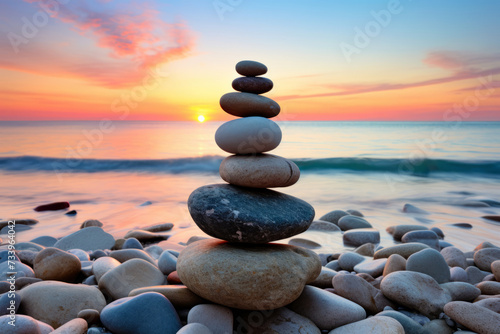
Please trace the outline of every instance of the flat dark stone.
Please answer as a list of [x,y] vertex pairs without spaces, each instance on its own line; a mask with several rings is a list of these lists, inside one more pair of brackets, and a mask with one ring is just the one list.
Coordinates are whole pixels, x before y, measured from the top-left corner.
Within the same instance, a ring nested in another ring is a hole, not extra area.
[[471,224],[467,223],[453,223],[455,224],[450,224],[453,226],[465,229],[472,229],[473,226]]
[[77,213],[77,211],[76,210],[72,210],[65,213],[67,215],[76,215]]
[[201,187],[192,192],[188,200],[189,211],[194,221],[200,229],[211,236],[231,242],[252,243],[265,243],[290,237],[305,231],[310,226],[315,214],[313,207],[304,201],[289,195],[267,189],[260,189],[241,187],[225,184],[215,184]]
[[68,202],[54,202],[56,203],[52,203],[38,206],[39,207],[34,208],[34,211],[40,212],[43,211],[52,211],[65,209],[71,206],[70,205]]
[[269,79],[261,77],[240,77],[233,80],[232,85],[233,88],[238,91],[243,92],[258,94],[262,94],[270,91],[273,87],[273,82]]
[[499,222],[500,222],[500,216],[491,215],[489,216],[482,216],[481,218],[494,221]]

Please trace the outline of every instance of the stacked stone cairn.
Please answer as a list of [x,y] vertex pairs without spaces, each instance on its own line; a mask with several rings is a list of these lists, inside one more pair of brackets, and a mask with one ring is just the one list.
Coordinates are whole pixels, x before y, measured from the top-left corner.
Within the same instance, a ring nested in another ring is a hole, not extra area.
[[220,164],[220,175],[228,184],[206,185],[195,190],[188,199],[188,209],[195,223],[207,234],[218,239],[204,239],[191,244],[182,251],[177,261],[177,269],[180,279],[191,291],[212,302],[234,308],[249,310],[267,310],[280,308],[296,300],[301,294],[306,284],[315,280],[321,270],[320,258],[312,251],[297,246],[269,243],[274,241],[294,236],[307,230],[316,214],[311,205],[300,199],[267,188],[292,186],[299,179],[300,169],[291,161],[278,156],[264,153],[275,149],[280,143],[282,136],[279,126],[269,118],[279,115],[280,106],[273,100],[261,95],[271,90],[273,86],[272,80],[259,76],[267,72],[267,66],[255,61],[241,61],[236,66],[236,71],[243,76],[233,80],[232,87],[238,91],[223,95],[219,102],[224,111],[240,118],[226,122],[219,127],[215,135],[215,140],[220,149],[232,154]]

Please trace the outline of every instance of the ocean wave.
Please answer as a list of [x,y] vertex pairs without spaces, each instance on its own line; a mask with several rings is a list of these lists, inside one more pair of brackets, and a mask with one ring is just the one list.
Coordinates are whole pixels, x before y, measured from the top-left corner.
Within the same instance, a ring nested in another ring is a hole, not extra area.
[[[17,157],[0,157],[0,170],[16,172],[42,172],[47,171],[85,173],[112,172],[134,172],[167,173],[175,174],[182,173],[217,173],[223,157],[219,156],[207,156],[192,158],[162,159],[141,159],[137,160],[129,159],[71,159],[29,156],[19,156]],[[430,176],[443,173],[464,174],[497,178],[500,177],[500,161],[472,161],[437,159],[425,159],[414,161],[405,159],[345,157],[337,157],[335,158],[307,159],[293,159],[303,173],[328,173],[339,171],[358,173],[368,172],[381,173],[395,173],[422,176]]]

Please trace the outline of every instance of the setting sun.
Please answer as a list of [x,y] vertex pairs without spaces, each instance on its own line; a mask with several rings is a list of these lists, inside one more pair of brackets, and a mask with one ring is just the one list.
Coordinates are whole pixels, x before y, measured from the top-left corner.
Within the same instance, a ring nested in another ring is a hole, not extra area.
[[203,115],[199,115],[197,118],[197,119],[200,123],[205,121],[205,117]]

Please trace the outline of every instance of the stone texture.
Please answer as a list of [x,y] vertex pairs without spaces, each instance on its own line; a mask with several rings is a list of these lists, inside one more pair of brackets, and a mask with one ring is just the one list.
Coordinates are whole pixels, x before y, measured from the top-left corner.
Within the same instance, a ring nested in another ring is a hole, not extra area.
[[69,282],[73,282],[79,274],[81,269],[81,263],[77,256],[56,248],[46,248],[38,253],[34,261],[34,271],[36,277],[45,280],[53,280]]
[[361,306],[370,314],[376,314],[382,311],[387,306],[395,309],[396,305],[385,297],[380,290],[374,287],[364,279],[355,275],[349,274],[337,274],[333,279],[333,288],[335,289],[335,293],[343,297],[352,301]]
[[101,312],[101,320],[104,326],[115,334],[139,334],[143,333],[152,334],[176,334],[181,327],[181,323],[177,313],[169,300],[159,293],[149,292],[132,297],[128,297],[117,300],[107,305]]
[[171,230],[174,226],[174,224],[172,223],[161,223],[159,224],[149,226],[142,229],[149,232],[162,232]]
[[390,317],[380,316],[376,316],[378,317],[373,317],[342,326],[333,330],[328,333],[331,334],[355,334],[359,333],[382,334],[405,334],[403,326],[396,320]]
[[0,264],[0,281],[5,281],[12,276],[7,274],[12,271],[10,268],[11,264],[14,268],[15,266],[16,276],[16,280],[23,277],[35,277],[35,274],[31,267],[28,266],[18,261],[11,261],[10,263],[6,261],[1,263]]
[[[278,103],[267,97],[255,94],[244,92],[232,92],[223,95],[220,100],[220,107],[226,112],[231,115],[239,117],[247,117],[256,116],[270,118],[277,116],[280,111],[280,107]],[[249,80],[246,78],[240,78],[244,80]],[[260,79],[268,80],[269,79],[259,78]]]
[[151,263],[152,264],[156,265],[156,263],[152,257],[147,253],[143,250],[135,249],[119,249],[121,250],[116,250],[111,252],[109,255],[111,257],[122,263],[132,259],[141,259]]
[[34,208],[34,211],[40,212],[45,211],[51,211],[62,210],[70,207],[70,204],[67,202],[53,202],[55,203],[51,203],[38,206]]
[[377,244],[380,243],[380,234],[377,230],[373,229],[368,229],[362,228],[364,229],[358,229],[350,230],[346,231],[343,235],[343,242],[345,245],[357,247],[367,243]]
[[477,267],[482,270],[486,271],[490,271],[491,269],[491,264],[495,261],[500,260],[500,249],[496,248],[484,248],[486,249],[481,249],[475,252],[474,257],[474,261]]
[[475,305],[483,307],[484,307],[493,311],[493,312],[500,313],[500,297],[496,298],[489,298],[478,301],[473,304]]
[[366,318],[366,312],[362,307],[349,300],[318,288],[306,285],[301,295],[292,303],[288,307],[293,311],[313,321],[318,328],[322,330],[329,330],[357,321],[361,320]]
[[98,283],[100,289],[114,300],[128,296],[131,291],[138,288],[163,284],[165,281],[165,277],[157,267],[146,261],[141,259],[132,259],[106,272],[100,279]]
[[405,258],[398,254],[393,254],[389,256],[387,261],[382,275],[385,276],[393,272],[406,270],[406,262],[407,262]]
[[138,295],[142,293],[149,292],[156,292],[161,294],[165,296],[173,305],[177,309],[186,309],[191,308],[199,304],[206,303],[206,300],[197,295],[191,291],[184,285],[159,285],[157,286],[152,286],[134,289],[129,294],[130,297]]
[[472,301],[476,299],[481,293],[481,291],[473,285],[465,282],[450,282],[444,283],[439,285],[450,295],[452,301]]
[[340,232],[341,230],[338,226],[330,222],[326,221],[318,220],[314,220],[311,224],[308,229],[310,231],[314,231],[333,232]]
[[270,79],[262,77],[240,77],[233,80],[232,85],[233,89],[237,90],[237,91],[255,94],[262,94],[270,91],[273,87],[273,83]]
[[137,230],[132,230],[127,232],[124,237],[125,239],[134,238],[142,242],[153,242],[162,241],[168,239],[169,236],[167,235],[156,233],[151,232],[139,229]]
[[275,155],[267,154],[259,154],[255,155],[233,155],[228,157],[223,160],[219,168],[220,175],[223,180],[231,184],[244,187],[261,188],[287,187],[296,183],[300,176],[300,171],[295,163],[287,159]]
[[93,226],[82,229],[58,240],[54,247],[59,249],[66,250],[77,248],[87,251],[92,251],[100,249],[109,249],[114,246],[115,241],[112,235],[103,231],[100,227]]
[[197,323],[192,323],[185,326],[184,326],[176,333],[179,334],[214,334],[209,328],[204,325]]
[[381,276],[383,272],[386,264],[387,263],[387,259],[383,258],[381,259],[366,261],[362,262],[354,266],[353,270],[357,273],[363,273],[371,275],[372,277],[376,277]]
[[317,249],[322,247],[321,244],[319,244],[314,241],[308,239],[300,238],[293,238],[288,241],[288,244],[292,245],[309,249]]
[[80,227],[81,229],[94,226],[95,227],[102,227],[103,225],[103,223],[98,220],[94,219],[90,219],[83,222]]
[[189,211],[196,224],[206,233],[214,237],[233,242],[256,243],[265,243],[293,236],[307,230],[314,217],[314,209],[308,203],[292,196],[266,189],[259,189],[245,188],[224,184],[202,186],[192,192],[188,200]]
[[45,247],[52,247],[57,241],[57,239],[51,236],[41,236],[29,241],[38,244]]
[[491,263],[491,271],[494,275],[495,279],[500,282],[500,260],[496,260]]
[[59,327],[65,323],[77,317],[78,313],[84,309],[94,309],[100,312],[106,304],[105,298],[97,288],[81,284],[71,284],[53,281],[42,281],[30,285],[19,291],[22,299],[21,312],[46,323],[55,328]]
[[100,312],[96,310],[92,309],[83,309],[85,310],[81,310],[78,314],[77,317],[82,319],[86,321],[88,326],[95,325],[100,323]]
[[300,294],[305,284],[313,281],[320,274],[321,264],[317,255],[311,251],[293,246],[276,244],[262,245],[233,245],[219,240],[207,239],[191,244],[182,251],[177,261],[177,272],[183,283],[192,291],[202,297],[219,304],[240,309],[261,310],[277,308],[284,306],[297,298]]
[[446,293],[432,277],[421,273],[409,271],[398,271],[390,274],[383,279],[380,286],[383,294],[388,298],[402,305],[415,310],[429,317],[434,318],[438,317],[442,311],[445,304],[451,301],[451,297]]
[[354,267],[355,266],[365,260],[365,257],[353,252],[345,252],[338,259],[340,267],[344,270],[351,271],[353,271]]
[[117,260],[113,258],[106,256],[105,257],[101,257],[94,261],[92,267],[92,271],[95,276],[96,281],[99,282],[100,278],[106,273],[112,269],[118,267],[121,263]]
[[468,282],[471,284],[476,284],[482,281],[488,274],[485,272],[474,266],[469,266],[465,269],[468,278]]
[[372,228],[372,225],[364,219],[365,218],[349,215],[347,216],[341,217],[338,222],[339,227],[344,231],[347,231],[353,229],[361,229]]
[[122,249],[136,249],[143,250],[144,248],[138,239],[134,238],[129,238],[127,239],[126,239],[122,246]]
[[470,303],[459,301],[455,301],[447,304],[444,308],[445,314],[458,323],[478,333],[485,334],[495,334],[499,333],[500,323],[500,314],[494,312],[486,308]]
[[440,250],[439,243],[439,237],[434,231],[425,230],[421,231],[412,231],[405,233],[400,240],[404,243],[417,242],[425,244],[434,249]]
[[380,249],[374,255],[375,259],[388,257],[393,254],[398,254],[407,259],[411,255],[415,253],[424,249],[429,248],[429,246],[421,243],[407,243],[405,244],[401,244]]
[[160,256],[158,260],[158,267],[160,270],[164,275],[168,275],[173,272],[176,271],[177,257],[176,257],[171,253],[167,250],[160,255]]
[[495,295],[500,294],[500,282],[492,281],[484,281],[476,285],[476,286],[479,290],[480,288],[481,294],[488,295]]
[[259,62],[255,61],[248,60],[245,60],[238,62],[235,67],[237,73],[244,76],[252,77],[262,75],[266,73],[267,73],[267,67],[263,64]]
[[366,256],[373,257],[374,253],[375,253],[376,245],[371,243],[368,243],[364,244],[355,249],[353,252],[357,253],[363,256]]
[[233,315],[232,310],[228,308],[220,305],[208,304],[201,304],[194,307],[189,311],[187,319],[187,323],[200,323],[204,325],[209,328],[212,332],[217,333],[226,333],[231,334],[233,331]]
[[254,154],[261,153],[273,150],[280,144],[282,137],[281,129],[275,122],[263,117],[252,116],[233,120],[223,123],[217,130],[215,134],[215,140],[217,145],[223,150],[229,153],[236,154]]
[[442,248],[441,253],[449,267],[460,267],[464,269],[468,268],[467,267],[466,257],[462,251],[455,247],[447,247],[443,249]]
[[29,316],[18,314],[16,314],[16,318],[15,327],[8,323],[12,321],[9,315],[0,316],[0,333],[5,334],[48,334],[53,332],[53,328],[40,322],[33,318]]
[[450,281],[455,282],[468,282],[468,277],[467,273],[463,268],[459,267],[453,267],[451,268],[450,269]]
[[406,263],[406,270],[418,272],[426,274],[434,278],[438,283],[442,283],[449,282],[450,278],[450,271],[448,266],[444,258],[437,250],[431,249],[424,249],[411,255],[408,259]]
[[430,333],[424,330],[421,325],[406,315],[400,312],[394,311],[384,311],[377,314],[376,317],[381,316],[390,317],[396,320],[403,326],[405,334],[438,334],[436,333]]
[[84,320],[79,318],[75,318],[66,323],[51,333],[52,334],[87,334],[88,326],[87,322]]
[[337,273],[336,271],[325,267],[322,267],[319,275],[314,281],[309,283],[309,285],[314,286],[321,288],[332,288],[332,279]]
[[416,225],[402,224],[404,225],[399,225],[391,226],[386,229],[387,232],[392,235],[395,240],[400,241],[404,234],[411,231],[426,230],[428,230],[428,228],[424,226],[420,225]]
[[453,334],[454,330],[450,327],[447,325],[446,320],[442,319],[435,319],[423,325],[422,328],[425,332],[427,334]]
[[338,225],[338,220],[344,216],[348,216],[350,214],[346,212],[341,210],[334,210],[322,216],[322,217],[318,219],[322,221],[327,221],[332,223],[336,225]]

